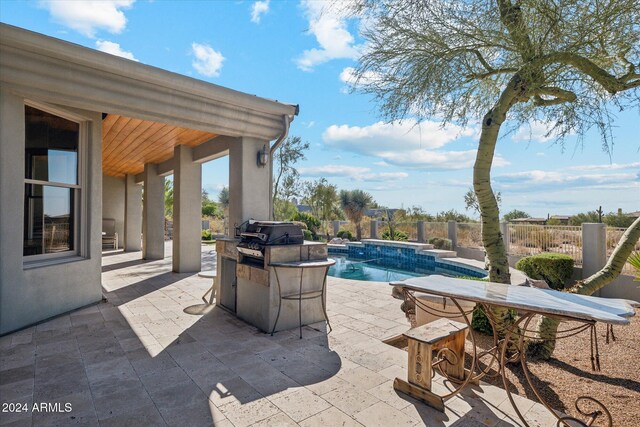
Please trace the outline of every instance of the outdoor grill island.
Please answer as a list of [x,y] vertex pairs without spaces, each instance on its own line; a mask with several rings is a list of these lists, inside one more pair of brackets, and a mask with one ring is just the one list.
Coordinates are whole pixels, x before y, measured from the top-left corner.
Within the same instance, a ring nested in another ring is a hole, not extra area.
[[318,322],[328,321],[325,308],[326,298],[326,277],[328,269],[335,261],[327,259],[327,247],[325,243],[304,241],[301,226],[290,222],[260,221],[249,221],[237,238],[219,239],[216,244],[218,263],[218,303],[224,308],[234,313],[240,318],[266,332],[272,332],[291,329]]

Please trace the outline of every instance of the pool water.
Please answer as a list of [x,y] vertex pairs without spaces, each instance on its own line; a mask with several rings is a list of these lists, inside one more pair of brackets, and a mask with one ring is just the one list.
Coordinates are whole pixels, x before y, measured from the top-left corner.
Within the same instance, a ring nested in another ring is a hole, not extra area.
[[374,259],[351,259],[344,256],[331,254],[330,257],[336,261],[336,265],[331,266],[328,273],[330,276],[348,279],[366,281],[377,281],[384,282],[404,280],[413,277],[418,277],[428,275],[428,271],[419,272],[415,271],[410,271],[394,268],[392,260],[382,258]]

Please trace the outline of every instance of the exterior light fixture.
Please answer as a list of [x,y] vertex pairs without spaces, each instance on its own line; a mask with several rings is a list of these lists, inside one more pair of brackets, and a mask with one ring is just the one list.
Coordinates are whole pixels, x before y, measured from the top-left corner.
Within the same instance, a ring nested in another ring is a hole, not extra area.
[[258,167],[264,167],[268,164],[269,158],[269,152],[266,147],[264,144],[262,150],[258,151],[257,156],[257,163]]

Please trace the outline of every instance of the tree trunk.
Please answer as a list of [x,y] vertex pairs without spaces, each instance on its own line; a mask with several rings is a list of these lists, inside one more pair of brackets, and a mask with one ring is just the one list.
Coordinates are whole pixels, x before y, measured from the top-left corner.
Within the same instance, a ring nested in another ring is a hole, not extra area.
[[[473,183],[481,215],[482,237],[483,243],[489,262],[489,281],[510,284],[510,277],[508,259],[500,230],[499,211],[496,199],[490,183],[490,173],[500,128],[506,117],[507,112],[518,100],[524,89],[523,80],[516,74],[512,78],[494,106],[483,118],[482,129],[473,174]],[[500,307],[496,307],[491,310],[494,318],[497,331],[500,337],[512,320],[509,310]]]
[[361,241],[362,230],[361,229],[361,221],[357,221],[355,225],[356,225],[356,239],[357,241]]
[[[577,282],[575,286],[570,289],[569,292],[584,295],[591,295],[617,278],[620,274],[629,256],[634,249],[636,244],[640,238],[640,217],[634,221],[634,222],[625,232],[618,243],[607,263],[601,270],[595,273],[585,280]],[[560,322],[558,319],[544,316],[538,325],[538,330],[539,340],[529,344],[528,349],[528,353],[534,356],[547,359],[551,357],[555,348],[557,330]]]

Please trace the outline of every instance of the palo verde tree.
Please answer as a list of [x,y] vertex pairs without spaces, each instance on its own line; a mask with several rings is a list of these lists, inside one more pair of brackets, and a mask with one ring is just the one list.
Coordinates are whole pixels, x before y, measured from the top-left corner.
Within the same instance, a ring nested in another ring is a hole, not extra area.
[[286,201],[295,196],[299,195],[301,191],[301,186],[299,182],[299,173],[295,166],[298,161],[305,159],[305,152],[309,147],[309,142],[304,142],[297,136],[286,138],[274,154],[274,172],[275,178],[273,188],[272,218],[277,219],[285,219],[283,218],[276,218],[277,208],[281,200]]
[[[481,123],[479,143],[473,173],[473,186],[480,209],[483,242],[490,263],[489,280],[510,283],[508,260],[499,227],[499,209],[491,184],[491,170],[499,134],[536,121],[549,127],[548,135],[563,143],[567,135],[576,134],[581,144],[586,132],[593,128],[599,130],[604,149],[609,150],[613,143],[610,131],[614,108],[639,105],[640,68],[640,0],[470,0],[462,2],[453,0],[430,1],[360,0],[352,11],[362,18],[365,45],[356,74],[355,86],[366,93],[376,95],[386,119],[393,120],[411,116],[419,118],[436,117],[463,125]],[[498,319],[506,321],[506,309],[495,313]]]

